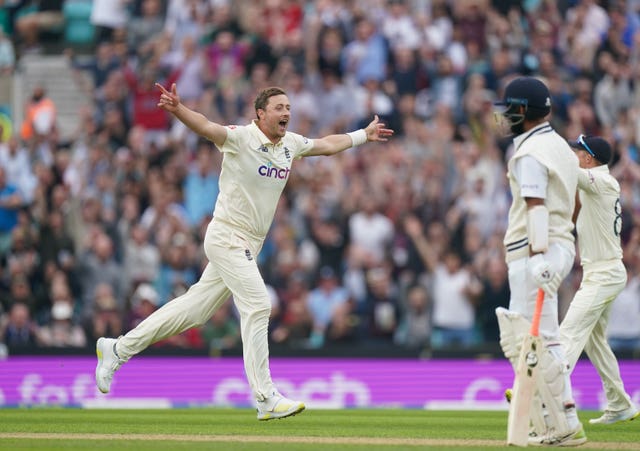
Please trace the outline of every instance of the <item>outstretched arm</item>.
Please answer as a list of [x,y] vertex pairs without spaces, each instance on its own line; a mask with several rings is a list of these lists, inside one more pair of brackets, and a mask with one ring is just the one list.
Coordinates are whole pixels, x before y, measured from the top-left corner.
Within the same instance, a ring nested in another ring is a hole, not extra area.
[[433,272],[438,264],[438,256],[436,251],[430,244],[424,234],[422,229],[422,225],[419,219],[414,216],[407,216],[404,221],[404,230],[411,239],[424,265],[429,272]]
[[190,109],[180,102],[180,98],[177,93],[175,82],[171,86],[171,91],[166,90],[161,84],[155,83],[156,87],[162,92],[157,106],[171,113],[191,130],[199,135],[208,139],[221,148],[227,138],[227,129],[223,126],[208,120],[204,115]]
[[304,156],[333,155],[343,151],[351,147],[371,141],[382,142],[387,141],[390,136],[394,133],[391,129],[385,128],[385,124],[380,122],[376,114],[374,119],[366,128],[347,134],[339,134],[331,135],[318,139],[314,139],[314,148]]

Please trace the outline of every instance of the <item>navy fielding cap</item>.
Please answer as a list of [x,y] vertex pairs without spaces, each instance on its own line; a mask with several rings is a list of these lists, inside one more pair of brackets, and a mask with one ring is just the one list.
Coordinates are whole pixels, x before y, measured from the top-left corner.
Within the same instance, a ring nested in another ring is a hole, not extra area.
[[612,151],[608,141],[600,137],[594,136],[586,136],[581,134],[575,141],[569,141],[569,145],[574,148],[586,151],[586,152],[603,164],[607,164],[611,161],[612,155]]

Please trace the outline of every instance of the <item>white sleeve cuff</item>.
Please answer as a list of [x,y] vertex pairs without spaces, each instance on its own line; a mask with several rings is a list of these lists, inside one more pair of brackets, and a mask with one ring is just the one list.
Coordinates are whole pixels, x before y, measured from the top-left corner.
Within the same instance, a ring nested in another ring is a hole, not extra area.
[[346,134],[351,138],[352,142],[352,147],[355,147],[366,143],[367,141],[367,135],[364,129],[360,129],[353,132],[350,132]]

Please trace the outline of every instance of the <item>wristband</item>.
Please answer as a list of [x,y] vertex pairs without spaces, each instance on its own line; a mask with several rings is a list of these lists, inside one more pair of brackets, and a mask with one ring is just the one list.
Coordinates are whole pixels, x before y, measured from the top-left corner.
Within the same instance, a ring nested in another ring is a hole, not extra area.
[[355,147],[366,143],[368,139],[367,136],[366,132],[364,129],[360,129],[353,132],[345,133],[351,138],[352,142],[352,147]]

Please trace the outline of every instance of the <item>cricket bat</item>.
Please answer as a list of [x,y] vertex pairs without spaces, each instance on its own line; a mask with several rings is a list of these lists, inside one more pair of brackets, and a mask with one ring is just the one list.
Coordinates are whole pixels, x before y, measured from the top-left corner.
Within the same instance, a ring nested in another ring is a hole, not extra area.
[[536,389],[538,374],[538,357],[543,345],[539,335],[539,326],[542,307],[544,299],[544,290],[538,289],[536,304],[529,334],[524,339],[516,368],[513,390],[513,395],[509,407],[507,437],[508,445],[527,447],[528,441],[530,418],[530,411],[534,394]]

